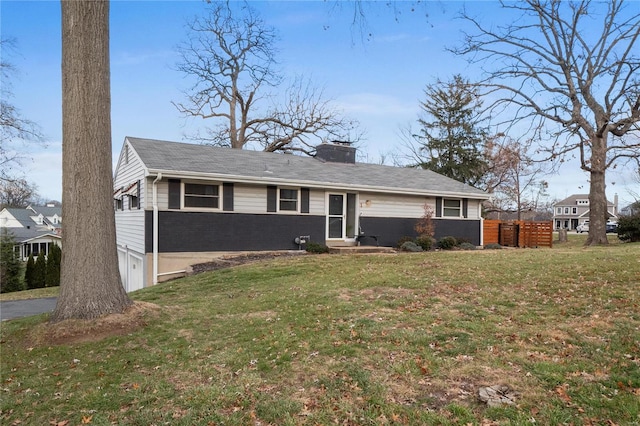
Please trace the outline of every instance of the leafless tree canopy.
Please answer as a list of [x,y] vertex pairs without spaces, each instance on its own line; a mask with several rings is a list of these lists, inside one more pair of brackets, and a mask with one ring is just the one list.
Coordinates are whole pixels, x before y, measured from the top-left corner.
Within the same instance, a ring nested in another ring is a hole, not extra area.
[[[14,66],[6,60],[6,52],[0,60],[0,78],[3,82],[0,86],[0,181],[16,179],[15,168],[19,167],[24,159],[22,144],[28,142],[40,142],[44,139],[38,125],[22,116],[20,112],[12,102],[13,94],[10,81],[16,70]],[[4,52],[11,51],[16,43],[13,39],[0,39],[0,47]]]
[[[178,48],[182,59],[176,68],[195,83],[185,91],[186,102],[173,103],[180,112],[188,116],[215,120],[216,126],[195,137],[203,142],[240,149],[251,143],[267,151],[296,151],[312,155],[315,145],[325,139],[354,139],[349,133],[355,131],[356,123],[345,119],[322,96],[322,91],[315,88],[306,79],[298,78],[286,89],[280,89],[284,79],[277,69],[275,54],[276,33],[274,29],[267,26],[248,5],[232,12],[230,3],[218,2],[209,6],[206,16],[195,18],[189,25],[189,40]],[[276,89],[285,94],[284,104],[278,102]]]
[[492,193],[491,206],[494,210],[517,213],[518,220],[522,219],[522,213],[526,211],[537,211],[542,197],[546,196],[547,182],[541,179],[545,172],[543,163],[533,161],[531,154],[531,141],[517,141],[501,134],[488,140],[485,149],[489,171],[486,177],[486,183],[488,192]]
[[36,202],[39,198],[36,185],[30,183],[24,179],[16,179],[12,180],[0,180],[0,208],[10,207],[19,208],[26,207],[30,204]]
[[508,112],[513,123],[531,122],[538,138],[548,140],[543,148],[552,159],[576,152],[580,159],[582,168],[590,173],[590,231],[587,244],[606,244],[605,222],[606,212],[605,172],[619,161],[640,156],[639,122],[640,118],[640,42],[640,14],[637,7],[630,7],[621,0],[607,2],[527,0],[523,2],[503,2],[503,8],[514,13],[513,23],[492,27],[485,26],[480,20],[465,13],[462,17],[473,24],[476,33],[466,35],[464,43],[455,53],[467,55],[472,62],[484,66],[486,78],[479,85],[496,100],[491,106],[492,113]]

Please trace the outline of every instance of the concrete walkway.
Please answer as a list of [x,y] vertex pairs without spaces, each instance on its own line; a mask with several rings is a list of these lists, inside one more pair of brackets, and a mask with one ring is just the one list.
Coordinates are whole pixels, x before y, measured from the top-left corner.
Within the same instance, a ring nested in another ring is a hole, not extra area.
[[26,300],[4,301],[0,302],[0,320],[4,321],[12,319],[26,317],[51,312],[55,309],[57,298],[55,297],[49,297],[51,298],[30,299]]

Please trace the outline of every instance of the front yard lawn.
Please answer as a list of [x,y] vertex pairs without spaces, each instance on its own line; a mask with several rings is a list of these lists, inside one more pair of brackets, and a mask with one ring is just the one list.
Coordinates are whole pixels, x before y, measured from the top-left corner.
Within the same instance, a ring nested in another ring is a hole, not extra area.
[[[371,255],[310,255],[279,259],[201,274],[132,293],[139,309],[125,316],[119,333],[100,333],[114,326],[106,319],[83,334],[84,324],[68,323],[53,336],[44,324],[47,315],[2,323],[1,336],[1,424],[278,425],[419,425],[484,425],[515,424],[631,425],[640,423],[640,244],[613,244],[608,247],[584,248],[578,244],[555,245],[553,249],[522,249]],[[516,394],[514,405],[490,407],[477,399],[481,386],[508,385]]]

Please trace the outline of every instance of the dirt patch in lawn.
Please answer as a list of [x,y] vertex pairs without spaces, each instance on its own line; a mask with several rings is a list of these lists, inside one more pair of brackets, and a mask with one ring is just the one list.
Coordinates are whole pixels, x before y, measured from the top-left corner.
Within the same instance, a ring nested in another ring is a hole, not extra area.
[[50,345],[54,346],[97,341],[113,336],[126,335],[146,326],[151,320],[159,315],[161,308],[157,305],[150,303],[137,301],[122,314],[113,314],[90,320],[67,320],[52,324],[47,322],[40,324],[32,329],[24,343],[29,347]]
[[298,256],[309,254],[305,251],[286,251],[284,252],[255,252],[236,255],[225,256],[210,262],[191,265],[192,274],[196,274],[252,263],[279,258]]

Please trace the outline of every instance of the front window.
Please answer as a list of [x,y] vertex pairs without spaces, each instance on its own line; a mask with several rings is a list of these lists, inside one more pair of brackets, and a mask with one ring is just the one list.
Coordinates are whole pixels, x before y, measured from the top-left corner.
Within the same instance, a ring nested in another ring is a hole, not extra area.
[[560,207],[558,207],[556,211],[557,211],[557,214],[562,214],[562,208]]
[[129,209],[138,209],[139,205],[139,200],[137,196],[130,195],[129,200]]
[[564,212],[564,214],[569,214],[569,208],[567,207],[565,207]]
[[577,207],[573,207],[572,210],[572,214],[577,214]]
[[461,200],[451,199],[443,199],[443,208],[442,215],[446,217],[461,217]]
[[219,189],[218,185],[184,183],[184,207],[201,208],[212,208],[216,209],[219,208]]
[[298,211],[298,189],[289,189],[281,188],[279,191],[279,211]]

